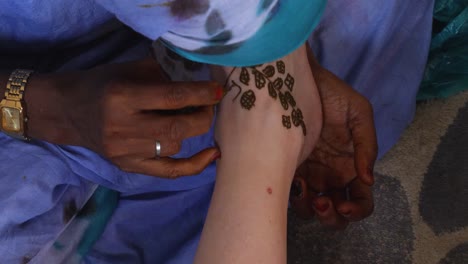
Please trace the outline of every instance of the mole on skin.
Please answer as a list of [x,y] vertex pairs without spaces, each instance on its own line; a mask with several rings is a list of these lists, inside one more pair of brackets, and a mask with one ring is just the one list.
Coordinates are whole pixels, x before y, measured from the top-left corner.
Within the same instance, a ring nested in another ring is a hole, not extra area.
[[272,193],[272,188],[270,187],[267,188],[267,193],[271,195]]

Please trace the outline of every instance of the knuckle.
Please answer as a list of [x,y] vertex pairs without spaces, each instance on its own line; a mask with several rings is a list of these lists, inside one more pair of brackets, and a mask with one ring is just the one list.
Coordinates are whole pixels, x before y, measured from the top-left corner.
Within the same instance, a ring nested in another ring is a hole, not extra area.
[[182,127],[181,123],[176,120],[172,120],[169,124],[167,128],[167,136],[170,141],[170,142],[179,141],[182,137]]
[[187,97],[186,93],[184,88],[176,86],[177,87],[168,87],[164,97],[165,103],[169,106],[175,107],[183,105]]
[[180,177],[183,176],[181,171],[178,167],[171,164],[167,164],[164,170],[165,172],[165,176],[171,179],[175,179]]
[[132,95],[129,91],[128,87],[131,85],[126,82],[115,80],[111,80],[106,84],[104,88],[104,92],[100,100],[102,105],[101,107],[103,110],[105,115],[111,116],[115,115],[121,112],[118,110],[124,110],[128,104],[128,101],[131,100]]
[[180,152],[181,148],[181,143],[176,141],[172,141],[168,143],[168,147],[169,155],[174,155]]

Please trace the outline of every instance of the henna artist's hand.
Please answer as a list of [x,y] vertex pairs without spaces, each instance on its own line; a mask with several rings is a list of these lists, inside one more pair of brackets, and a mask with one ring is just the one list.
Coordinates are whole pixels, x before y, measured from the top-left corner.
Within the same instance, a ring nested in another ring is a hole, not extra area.
[[[312,217],[314,213],[323,225],[338,228],[344,228],[351,221],[358,221],[370,215],[373,210],[373,200],[370,186],[374,183],[373,172],[373,167],[377,154],[377,147],[372,108],[368,101],[336,76],[319,66],[314,60],[313,55],[309,52],[309,57],[322,100],[324,121],[321,135],[314,150],[303,164],[296,170],[296,179],[293,184],[291,204],[298,214],[304,218]],[[323,194],[320,198],[317,194]]]
[[[218,150],[214,148],[207,149],[187,159],[173,159],[169,157],[179,152],[182,140],[205,133],[209,130],[214,114],[214,105],[220,101],[223,93],[222,88],[214,82],[196,82],[188,83],[168,81],[155,62],[149,59],[143,61],[121,64],[106,65],[88,71],[57,74],[37,78],[37,83],[44,81],[57,87],[55,95],[56,101],[53,105],[41,105],[40,101],[30,98],[30,104],[35,110],[31,112],[30,131],[32,137],[56,143],[86,147],[100,154],[125,171],[170,178],[198,173],[211,163]],[[160,158],[155,158],[155,149],[156,139],[161,145]],[[53,128],[39,122],[52,119],[56,121]],[[179,111],[188,107],[194,107],[189,110]]]

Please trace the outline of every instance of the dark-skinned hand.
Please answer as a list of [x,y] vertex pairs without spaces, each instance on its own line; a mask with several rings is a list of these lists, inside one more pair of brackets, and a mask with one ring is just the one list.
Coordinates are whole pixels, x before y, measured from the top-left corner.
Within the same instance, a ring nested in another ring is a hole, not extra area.
[[[153,59],[145,59],[140,61],[105,65],[86,71],[81,71],[43,75],[37,74],[33,76],[27,100],[30,111],[29,133],[31,137],[59,144],[82,146],[100,154],[125,171],[167,178],[172,178],[199,173],[219,155],[217,148],[208,148],[186,159],[174,159],[169,157],[179,152],[183,139],[203,134],[209,131],[214,115],[214,105],[220,101],[223,94],[221,86],[214,82],[171,82]],[[155,157],[156,139],[161,145],[160,157]]]
[[291,205],[299,217],[307,219],[315,215],[322,225],[337,229],[344,229],[350,222],[362,220],[371,214],[374,206],[371,188],[374,181],[373,168],[377,155],[377,143],[372,108],[369,101],[332,73],[318,65],[310,49],[308,56],[321,97],[323,110],[323,127],[320,137],[314,150],[309,156],[297,169],[291,192]]

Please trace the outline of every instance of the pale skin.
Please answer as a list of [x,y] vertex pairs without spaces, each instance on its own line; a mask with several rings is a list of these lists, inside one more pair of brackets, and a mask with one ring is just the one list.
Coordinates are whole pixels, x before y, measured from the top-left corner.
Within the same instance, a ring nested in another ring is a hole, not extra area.
[[[292,94],[303,111],[307,127],[307,137],[303,134],[301,129],[286,129],[281,122],[281,118],[286,112],[279,102],[271,98],[266,89],[259,90],[252,84],[244,89],[254,89],[257,98],[255,105],[250,111],[242,108],[238,100],[234,100],[235,92],[229,92],[221,103],[216,128],[216,138],[223,156],[218,162],[217,179],[213,196],[207,219],[194,263],[286,263],[286,227],[289,192],[295,169],[312,150],[321,130],[321,106],[316,86],[307,59],[305,45],[283,59],[291,75],[295,76],[296,85]],[[213,70],[217,76],[226,76],[233,70],[229,68],[217,68]]]

